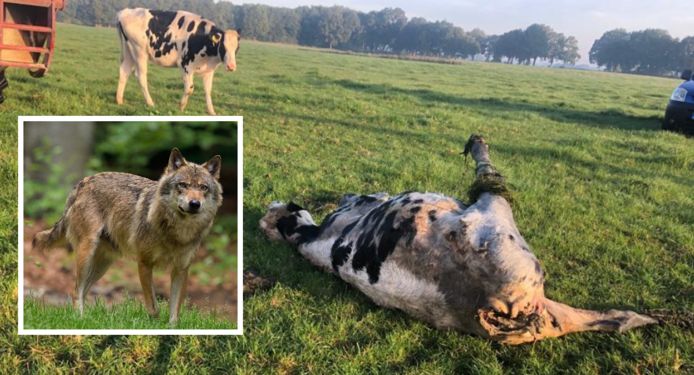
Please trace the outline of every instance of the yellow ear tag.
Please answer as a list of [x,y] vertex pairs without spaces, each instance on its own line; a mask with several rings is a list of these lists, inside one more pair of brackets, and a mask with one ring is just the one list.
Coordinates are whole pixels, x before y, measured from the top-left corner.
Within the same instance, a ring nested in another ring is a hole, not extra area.
[[215,45],[216,46],[219,42],[221,38],[218,34],[215,34],[211,36],[211,41],[212,39],[213,45]]

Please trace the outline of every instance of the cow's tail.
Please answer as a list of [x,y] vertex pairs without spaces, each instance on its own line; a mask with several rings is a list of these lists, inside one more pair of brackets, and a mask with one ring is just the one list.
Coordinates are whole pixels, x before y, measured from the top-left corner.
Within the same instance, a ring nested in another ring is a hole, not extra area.
[[119,39],[121,43],[121,62],[125,60],[126,57],[125,54],[128,53],[127,44],[126,44],[128,40],[127,36],[124,31],[121,23],[119,19],[117,22],[117,29],[119,37]]

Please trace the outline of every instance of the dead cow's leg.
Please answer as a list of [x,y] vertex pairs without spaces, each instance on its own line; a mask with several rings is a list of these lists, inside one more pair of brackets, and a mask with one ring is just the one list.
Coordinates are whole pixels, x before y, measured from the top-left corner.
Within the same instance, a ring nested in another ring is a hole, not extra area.
[[209,115],[216,115],[213,106],[211,94],[214,74],[214,70],[209,72],[205,73],[202,77],[205,96],[206,102],[207,111]]
[[469,197],[471,202],[475,202],[484,193],[490,193],[504,198],[510,202],[511,195],[503,177],[492,165],[489,155],[489,148],[482,136],[476,135],[471,135],[465,146],[463,153],[466,155],[471,154],[476,164],[476,178],[469,190]]
[[487,174],[494,174],[496,172],[492,165],[489,157],[488,146],[481,135],[471,135],[465,146],[463,153],[466,155],[471,154],[476,164],[476,176],[478,177]]
[[180,111],[184,111],[188,103],[189,96],[192,94],[194,89],[193,74],[184,72],[182,78],[183,78],[184,92],[180,104]]

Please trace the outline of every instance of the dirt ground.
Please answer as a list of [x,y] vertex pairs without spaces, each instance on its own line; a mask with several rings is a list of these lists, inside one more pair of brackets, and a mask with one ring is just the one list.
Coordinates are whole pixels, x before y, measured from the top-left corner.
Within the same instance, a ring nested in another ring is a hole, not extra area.
[[[40,299],[49,304],[58,305],[71,303],[74,290],[75,276],[74,266],[76,256],[63,248],[52,249],[44,253],[33,252],[31,242],[35,233],[48,227],[45,223],[37,222],[24,226],[24,295]],[[221,282],[209,283],[202,282],[201,275],[192,272],[188,277],[187,303],[192,304],[205,311],[210,311],[229,318],[230,322],[237,322],[237,275],[234,271],[223,274]],[[137,272],[137,264],[133,259],[123,258],[116,261],[90,291],[87,303],[93,303],[96,296],[108,305],[121,302],[128,296],[142,300],[142,293]],[[168,272],[164,270],[155,270],[154,281],[157,297],[168,300],[170,283]],[[208,257],[208,252],[204,247],[195,254],[193,265]]]

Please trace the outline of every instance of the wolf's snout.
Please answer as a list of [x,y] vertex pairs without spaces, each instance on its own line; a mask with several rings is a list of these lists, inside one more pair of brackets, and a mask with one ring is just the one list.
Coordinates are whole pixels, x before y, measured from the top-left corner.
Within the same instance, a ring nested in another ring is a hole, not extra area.
[[196,200],[191,200],[189,203],[189,209],[194,212],[199,210],[201,206],[201,205],[200,201]]

